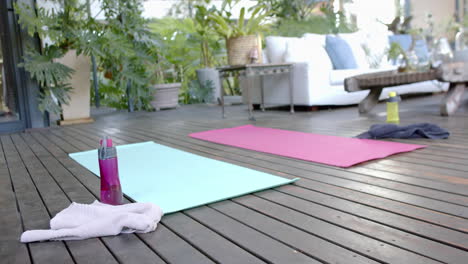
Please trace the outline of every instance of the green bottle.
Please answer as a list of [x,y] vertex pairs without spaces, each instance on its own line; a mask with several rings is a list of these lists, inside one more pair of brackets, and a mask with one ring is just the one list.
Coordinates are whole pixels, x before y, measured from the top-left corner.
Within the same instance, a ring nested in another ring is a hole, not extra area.
[[389,96],[387,100],[387,123],[390,123],[399,124],[400,120],[399,119],[399,109],[398,102],[401,101],[400,97],[398,96],[396,92],[392,91],[393,92],[389,92]]

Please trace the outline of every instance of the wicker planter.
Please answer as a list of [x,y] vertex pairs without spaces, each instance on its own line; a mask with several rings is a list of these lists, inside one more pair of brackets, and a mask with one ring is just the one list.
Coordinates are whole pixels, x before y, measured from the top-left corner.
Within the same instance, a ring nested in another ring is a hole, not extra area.
[[250,55],[253,49],[257,49],[258,58],[257,62],[262,62],[261,42],[261,38],[256,35],[249,35],[247,36],[241,36],[227,39],[228,63],[230,65],[238,65],[247,64],[251,63]]
[[181,85],[180,83],[172,83],[168,84],[158,84],[153,86],[154,88],[153,99],[150,104],[158,111],[164,108],[174,108],[178,107],[178,100],[179,92]]

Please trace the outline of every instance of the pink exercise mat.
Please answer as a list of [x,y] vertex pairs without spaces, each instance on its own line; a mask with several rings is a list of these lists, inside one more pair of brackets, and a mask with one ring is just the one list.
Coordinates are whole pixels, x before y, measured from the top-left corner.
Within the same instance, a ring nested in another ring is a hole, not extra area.
[[189,134],[190,137],[221,144],[267,153],[330,165],[341,167],[349,167],[362,162],[386,157],[397,153],[406,152],[425,147],[424,145],[407,144],[375,140],[340,137],[307,133],[269,128],[257,127],[250,125],[200,132]]

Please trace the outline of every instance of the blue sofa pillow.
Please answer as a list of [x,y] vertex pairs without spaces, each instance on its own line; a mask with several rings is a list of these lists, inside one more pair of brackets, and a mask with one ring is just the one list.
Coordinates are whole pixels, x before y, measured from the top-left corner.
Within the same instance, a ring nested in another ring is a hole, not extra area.
[[348,43],[340,37],[331,35],[326,35],[326,43],[325,48],[332,62],[334,69],[354,69],[358,68],[357,63],[352,52],[352,50]]
[[395,42],[399,44],[403,49],[405,52],[409,50],[411,46],[412,42],[412,38],[411,35],[407,34],[398,34],[396,35],[391,35],[389,36],[389,40],[390,44]]
[[[406,53],[410,50],[412,43],[412,36],[408,34],[396,34],[398,35],[393,35],[389,36],[389,40],[390,44],[395,42],[399,44],[403,49]],[[419,60],[424,61],[428,60],[429,58],[429,52],[426,41],[423,39],[417,39],[413,48],[415,53]]]

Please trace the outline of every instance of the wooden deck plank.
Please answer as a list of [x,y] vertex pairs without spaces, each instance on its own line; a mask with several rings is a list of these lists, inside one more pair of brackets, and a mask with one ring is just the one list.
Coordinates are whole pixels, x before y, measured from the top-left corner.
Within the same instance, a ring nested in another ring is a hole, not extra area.
[[[114,258],[104,247],[109,247],[119,262],[128,263],[164,263],[164,261],[156,254],[147,248],[145,244],[140,241],[134,234],[130,234],[116,237],[106,237],[102,239],[106,246],[97,244],[92,247],[93,242],[82,242],[85,243],[90,243],[90,247],[84,251],[85,254],[82,259],[85,264],[91,253],[97,257],[96,262],[100,254],[106,254],[102,257],[104,262]],[[33,152],[37,153],[38,157],[45,166],[50,174],[61,187],[66,197],[61,198],[54,196],[57,200],[68,204],[72,201],[82,203],[90,203],[96,199],[86,188],[82,185],[54,158],[47,154],[47,150],[41,145],[34,141],[30,135],[25,135],[24,137]],[[75,243],[76,244],[72,244],[82,251],[83,244]],[[130,254],[129,248],[133,249],[134,254]],[[56,212],[57,213],[63,208],[59,206]],[[52,203],[51,209],[57,205]]]
[[[93,138],[97,139],[101,137],[97,135],[94,135],[92,134],[96,132],[91,131],[87,131],[87,133],[84,133],[82,134],[86,134]],[[67,130],[67,132],[72,134],[76,132],[77,131],[72,131],[75,129],[71,128]],[[118,138],[119,137],[114,137],[114,138],[116,141],[117,142],[126,143]],[[73,134],[76,135],[80,134],[79,133],[78,131],[77,134]]]
[[[314,173],[314,178],[311,178],[311,173],[307,171],[302,172],[302,171],[289,167],[282,169],[276,169],[278,167],[282,167],[273,162],[271,162],[267,159],[265,159],[265,164],[261,167],[266,168],[273,168],[277,171],[290,174],[293,174],[300,177],[308,178],[311,180],[317,181],[318,177],[320,182],[330,184],[336,186],[343,186],[347,187],[347,184],[337,185],[336,180],[331,182],[330,178],[325,175],[318,173]],[[249,154],[239,155],[234,155],[223,153],[219,155],[220,151],[216,151],[212,149],[205,149],[208,153],[217,155],[225,158],[227,157],[232,158],[238,161],[245,162],[249,162],[249,156],[254,155],[260,155],[253,152],[245,151]],[[180,137],[176,140],[169,140],[168,137],[162,135],[162,136],[156,138],[156,139],[177,144],[183,144],[184,140],[187,140]],[[260,166],[263,161],[256,160],[255,164]],[[467,222],[463,221],[462,227],[465,228]],[[444,218],[442,215],[435,215],[436,219],[438,217]],[[153,137],[157,135],[157,131],[152,133]],[[211,144],[211,148],[215,148],[216,144]],[[449,219],[446,219],[442,221],[435,220],[441,222],[447,221]],[[419,211],[413,207],[411,210]],[[356,188],[355,191],[361,191],[360,189]],[[202,148],[197,147],[198,150]],[[362,188],[369,186],[366,185]],[[146,138],[147,140],[152,138]],[[221,146],[219,149],[223,149]],[[374,193],[369,193],[372,195]]]
[[[277,203],[286,207],[343,227],[395,246],[401,248],[447,263],[463,263],[468,257],[467,252],[440,243],[411,233],[403,231],[390,224],[391,222],[382,217],[381,222],[374,222],[378,218],[369,215],[364,219],[365,214],[361,213],[367,208],[359,208],[362,210],[350,210],[346,208],[346,204],[339,210],[335,209],[332,204],[328,204],[325,195],[323,200],[315,199],[311,195],[307,196],[307,200],[292,195],[301,192],[302,189],[286,186],[274,191],[266,191],[255,195],[272,202]],[[411,225],[411,222],[404,222],[405,225]],[[242,202],[242,197],[235,201]],[[372,212],[371,209],[366,211]]]
[[[235,199],[239,204],[230,203],[226,201],[213,205],[213,207],[235,218],[240,215],[244,221],[248,221],[251,224],[265,229],[265,226],[276,220],[286,223],[298,229],[333,242],[357,253],[375,260],[390,263],[399,261],[409,263],[435,263],[432,260],[401,249],[384,242],[379,241],[339,227],[335,225],[287,208],[253,196],[247,196]],[[274,226],[269,232],[277,231],[278,227]],[[358,259],[348,256],[348,259],[358,262]],[[330,254],[337,251],[330,248]],[[250,210],[238,204],[246,205]],[[254,209],[258,213],[252,213]],[[370,259],[363,262],[370,262]],[[299,238],[297,234],[295,238]],[[341,253],[345,253],[344,249]]]
[[[228,119],[221,119],[218,108],[206,106],[185,106],[179,109],[154,113],[139,112],[114,114],[96,118],[96,123],[54,128],[22,134],[0,137],[0,201],[10,201],[7,206],[0,203],[0,212],[6,212],[0,223],[9,222],[14,229],[4,230],[11,235],[0,238],[0,242],[10,247],[0,249],[0,258],[22,263],[47,261],[88,263],[102,256],[111,256],[110,260],[127,263],[149,262],[186,263],[338,262],[345,263],[379,262],[398,263],[464,263],[468,252],[468,165],[467,108],[449,118],[438,117],[437,110],[429,108],[432,98],[402,102],[401,121],[407,124],[423,121],[437,123],[452,132],[448,140],[389,140],[404,143],[427,144],[428,148],[358,165],[348,169],[344,169],[205,142],[187,137],[190,132],[237,126],[251,123],[261,126],[315,133],[352,137],[366,130],[374,123],[384,121],[384,105],[378,105],[373,112],[365,116],[358,116],[354,108],[348,108],[291,115],[280,111],[258,112],[255,123],[246,121],[245,107],[231,106],[227,108]],[[161,144],[203,156],[288,178],[303,177],[293,184],[165,216],[156,231],[148,234],[127,235],[82,241],[35,243],[24,245],[18,242],[19,233],[25,228],[35,228],[47,224],[51,216],[73,200],[88,202],[99,197],[99,179],[67,156],[72,152],[95,149],[100,138],[106,134],[110,134],[118,145],[153,140]],[[93,257],[92,242],[103,252]]]
[[[308,127],[301,126],[299,127],[293,127],[289,126],[285,125],[287,126],[276,126],[276,128],[295,130],[314,133],[320,132],[324,134],[342,136],[353,136],[357,134],[357,132],[350,135],[351,134],[336,133],[335,130],[312,129],[308,129]],[[413,140],[408,143],[412,143],[415,144],[434,143],[425,141],[421,142],[421,140],[417,139],[419,140]],[[415,151],[415,153],[425,151],[434,147],[432,144],[430,147],[431,148],[420,150]],[[205,127],[201,127],[202,129],[196,131],[201,131],[209,129],[213,129],[214,128]],[[376,161],[372,161],[370,163],[372,164]],[[345,129],[340,129],[343,130],[347,130],[347,128],[343,128]],[[402,140],[393,140],[396,141],[404,141]],[[437,151],[438,154],[442,151]],[[393,169],[394,166],[389,167]]]
[[[333,171],[340,170],[340,169],[328,166],[319,165],[319,167],[311,164],[307,162],[290,160],[294,164],[299,164],[299,166],[305,167],[303,166],[315,167],[319,169],[323,172],[326,172],[327,168],[331,168],[330,172]],[[458,202],[461,204],[466,204],[466,198],[461,196],[457,197],[454,199],[462,199]],[[432,197],[437,197],[437,193],[433,192],[430,191],[432,190],[424,190],[430,192],[425,195]],[[270,155],[269,154],[268,159],[275,159],[274,155]],[[466,188],[460,188],[460,192],[466,192]],[[447,188],[453,187],[457,187],[453,185],[448,185]],[[399,186],[394,189],[401,190],[401,186]],[[408,179],[408,177],[403,177],[404,180]],[[431,183],[426,181],[426,185]],[[356,167],[357,169],[362,168],[360,167]],[[412,185],[414,185],[414,182],[411,182]],[[343,170],[341,169],[343,171],[348,171],[348,168],[347,170]],[[241,153],[238,151],[237,149],[237,153]],[[399,182],[405,182],[400,180]],[[391,178],[390,178],[392,180],[396,180]],[[352,177],[350,178],[354,178],[356,177]],[[209,142],[208,145],[210,144]],[[342,173],[344,172],[339,172]],[[432,186],[427,186],[430,187]]]
[[[327,263],[345,263],[351,259],[356,263],[376,263],[359,252],[351,251],[347,245],[335,244],[330,242],[328,237],[319,237],[310,232],[304,232],[304,229],[299,229],[293,226],[288,222],[281,222],[270,217],[259,213],[237,204],[230,201],[224,201],[208,206],[259,231],[275,239],[295,248],[299,251],[307,254]],[[326,248],[328,250],[322,250]]]
[[253,229],[206,206],[202,206],[191,210],[185,211],[188,215],[208,226],[225,237],[229,237],[231,240],[245,249],[255,252],[257,256],[261,257],[271,263],[319,263],[319,262],[294,248],[288,246],[276,240],[272,239],[268,236]]
[[[394,174],[392,175],[398,177],[385,177],[387,179],[400,182],[404,182],[410,180],[410,184],[414,185],[418,185],[418,183],[423,187],[427,187],[432,188],[431,184],[435,184],[439,190],[444,190],[444,188],[438,188],[444,184],[440,183],[418,178],[411,178],[407,176],[399,174]],[[453,193],[453,190],[458,191],[462,194],[468,194],[467,188],[461,187],[457,185],[453,184],[449,184],[445,189],[450,189]],[[292,164],[301,164],[312,167],[323,167],[325,166],[311,164],[307,162],[297,161],[292,160]],[[236,153],[244,155],[249,152],[247,152],[234,148],[228,147],[226,149],[233,153]],[[196,142],[196,144],[213,147],[213,144],[206,142]],[[272,159],[279,158],[272,155],[267,155],[268,159]],[[194,131],[186,131],[187,134]],[[260,157],[262,156],[256,155],[254,157]],[[359,169],[363,167],[355,167]],[[338,168],[332,168],[336,170]],[[250,155],[253,156],[254,154]],[[370,175],[375,176],[376,175]],[[460,178],[455,178],[458,179]]]
[[[424,229],[427,231],[420,231],[420,234],[424,234],[424,232],[433,233],[432,230],[433,232],[434,227],[429,225]],[[404,219],[399,219],[393,222],[397,222],[400,221],[401,223],[405,223],[406,220]],[[461,239],[466,239],[466,236],[463,236],[462,234]],[[421,228],[421,224],[415,226],[419,226],[416,228]],[[442,229],[442,232],[440,233],[444,233],[447,231]],[[460,236],[460,234],[459,234],[457,235],[456,235],[453,237]],[[414,210],[414,208],[411,208],[409,209]],[[424,223],[422,223],[422,226],[424,226]],[[436,236],[439,234],[435,234]],[[117,136],[119,136],[118,134]],[[466,221],[465,222],[466,224]]]
[[[17,149],[21,149],[20,155],[34,182],[36,187],[42,198],[51,216],[55,215],[65,208],[69,206],[70,201],[59,185],[60,182],[55,182],[56,179],[52,178],[44,166],[48,166],[47,162],[43,165],[37,158],[28,146],[19,135],[12,135],[11,138]],[[114,257],[107,250],[99,239],[89,239],[84,241],[66,242],[66,243],[76,263],[86,263],[90,261],[90,252],[93,252],[93,257],[92,259],[100,263],[117,263]]]
[[[334,171],[340,170],[339,168],[321,165],[319,164],[312,164],[309,162],[300,161],[291,159],[285,159],[290,163],[300,167],[316,168],[320,170],[327,170],[325,168],[330,168]],[[395,176],[400,176],[398,177],[388,178],[389,180],[401,182],[405,182],[412,179],[407,176],[398,174],[392,174]],[[414,183],[424,183],[427,185],[420,185],[423,187],[431,187],[431,181],[428,181],[424,179],[418,180],[421,178],[414,178],[410,184],[417,185]],[[226,147],[230,152],[244,155],[250,152],[236,148],[230,147]],[[268,154],[263,157],[267,157],[268,160],[284,160],[284,158],[273,155],[268,155]],[[211,143],[207,142],[195,142],[196,144],[213,147],[217,147]],[[460,187],[460,191],[467,195],[467,188]],[[456,190],[457,185],[449,184],[446,188],[453,188]],[[434,193],[431,193],[426,195],[434,198]],[[251,154],[251,156],[260,157],[259,155]],[[186,134],[190,133],[195,131],[186,131]],[[460,202],[466,205],[466,200]],[[395,189],[401,190],[400,185]],[[170,138],[173,133],[168,133]],[[149,131],[145,130],[145,133],[149,133]],[[437,182],[432,182],[437,185]],[[202,130],[208,129],[207,127]],[[359,166],[358,169],[363,167]],[[399,180],[400,177],[403,180]],[[345,170],[340,169],[344,172]],[[457,180],[460,178],[456,178]]]
[[180,213],[175,213],[173,214],[167,215],[163,221],[167,226],[173,230],[177,230],[178,235],[182,236],[189,241],[199,249],[212,257],[216,262],[229,264],[230,263],[236,264],[237,263],[264,263],[264,261],[256,256],[255,256],[228,240],[227,240],[215,232],[200,223],[195,221],[184,214]]
[[[184,240],[160,224],[156,232],[154,232],[147,234],[137,234],[141,239],[161,256],[166,260],[172,263],[186,263],[188,259],[193,263],[212,263],[211,259],[201,253]],[[58,160],[72,173],[77,176],[77,177],[84,186],[88,186],[88,188],[95,196],[99,196],[99,179],[90,172],[74,161],[67,157]],[[46,147],[58,150],[56,147],[63,146],[65,142],[51,133],[44,133],[40,135],[34,132],[33,136]],[[71,146],[67,147],[73,152],[81,151]],[[166,242],[160,246],[160,239],[162,239]],[[184,254],[177,254],[183,250]],[[86,150],[89,146],[85,146]],[[54,144],[59,144],[55,146]]]
[[[50,217],[35,186],[30,177],[29,174],[9,136],[2,136],[0,137],[6,156],[6,160],[9,168],[12,181],[25,230],[38,229],[45,229],[49,228]],[[51,242],[49,243],[35,243],[29,244],[30,254],[31,258],[34,259],[34,263],[49,263],[53,262],[66,263],[74,263],[72,256],[63,242]],[[54,252],[53,256],[50,252]]]
[[22,225],[22,221],[19,210],[17,206],[16,197],[10,176],[1,141],[0,142],[0,216],[0,233],[2,234],[0,237],[0,258],[7,263],[30,263],[29,252],[26,244],[19,243],[18,239],[23,230]]

